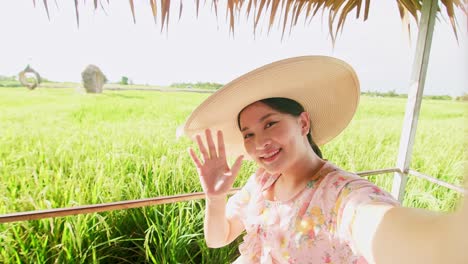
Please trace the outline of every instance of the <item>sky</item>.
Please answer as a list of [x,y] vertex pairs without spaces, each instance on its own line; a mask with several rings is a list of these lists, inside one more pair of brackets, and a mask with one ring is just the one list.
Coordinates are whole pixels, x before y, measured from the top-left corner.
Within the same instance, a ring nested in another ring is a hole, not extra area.
[[[102,1],[104,8],[93,9],[93,1],[80,2],[80,26],[77,26],[73,1],[49,1],[50,21],[41,1],[37,1],[35,8],[32,0],[0,0],[0,30],[2,37],[0,44],[0,75],[16,75],[29,64],[45,78],[55,81],[81,81],[81,73],[88,64],[98,65],[111,82],[118,82],[124,75],[139,84],[167,85],[177,82],[210,82],[225,83],[255,68],[274,61],[290,57],[315,54],[332,56],[345,60],[353,66],[359,77],[362,91],[371,91],[408,93],[417,36],[417,25],[412,21],[411,39],[403,28],[395,1],[372,1],[368,20],[354,19],[354,12],[348,19],[334,47],[328,32],[327,17],[316,16],[310,24],[302,21],[281,39],[281,29],[276,23],[268,35],[266,24],[260,25],[254,38],[252,19],[237,19],[234,36],[229,30],[224,5],[220,6],[217,18],[209,2],[201,1],[199,14],[197,19],[193,1],[184,1],[182,19],[178,19],[179,1],[172,1],[169,29],[161,31],[160,17],[155,23],[147,0],[135,0],[136,24],[134,24],[128,1]],[[440,15],[435,27],[424,94],[457,96],[468,92],[468,55],[467,20],[461,11],[457,12],[459,39],[457,43],[443,6],[444,15]]]

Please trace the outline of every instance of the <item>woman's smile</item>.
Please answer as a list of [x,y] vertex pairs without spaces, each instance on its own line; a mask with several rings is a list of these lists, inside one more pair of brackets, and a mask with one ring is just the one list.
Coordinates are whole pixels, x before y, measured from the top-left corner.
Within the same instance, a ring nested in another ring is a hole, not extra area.
[[275,161],[280,154],[280,152],[283,150],[280,148],[273,151],[268,152],[261,155],[259,155],[260,160],[264,163],[271,163]]

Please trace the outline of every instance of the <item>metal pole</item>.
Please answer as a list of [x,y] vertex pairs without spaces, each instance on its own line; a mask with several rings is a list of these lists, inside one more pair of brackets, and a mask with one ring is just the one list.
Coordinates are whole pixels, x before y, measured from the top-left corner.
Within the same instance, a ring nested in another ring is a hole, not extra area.
[[418,172],[410,169],[408,173],[417,177],[424,179],[428,181],[439,185],[458,192],[464,195],[467,194],[468,194],[468,189],[464,189],[463,187],[457,186],[450,183],[445,182],[429,175]]
[[408,92],[408,99],[405,114],[403,127],[401,135],[398,157],[396,166],[402,171],[395,173],[392,187],[392,195],[401,202],[403,201],[408,173],[416,131],[420,109],[424,87],[434,27],[438,5],[438,0],[424,0],[421,13],[421,19],[419,25],[418,37],[413,66],[413,70],[410,82],[410,88]]

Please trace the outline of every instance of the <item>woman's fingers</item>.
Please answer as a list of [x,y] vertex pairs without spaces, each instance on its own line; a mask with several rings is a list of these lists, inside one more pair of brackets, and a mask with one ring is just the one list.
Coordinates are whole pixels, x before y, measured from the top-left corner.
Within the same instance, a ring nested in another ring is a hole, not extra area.
[[215,159],[217,158],[226,159],[225,147],[224,142],[222,131],[218,130],[217,133],[217,140],[218,150],[216,150],[216,145],[215,145],[211,131],[208,129],[205,130],[206,142],[208,149],[206,148],[204,143],[201,137],[198,133],[195,137],[199,148],[202,155],[205,161],[209,159]]
[[218,152],[219,158],[224,159],[226,158],[225,147],[224,143],[223,134],[221,130],[218,130],[217,133],[218,148]]
[[209,155],[205,147],[203,142],[202,141],[201,137],[198,133],[196,136],[196,140],[200,151],[203,157],[203,158],[205,161],[209,159],[210,156]]
[[206,129],[205,132],[207,143],[209,151],[210,157],[213,158],[217,157],[217,154],[215,146],[212,135],[211,131],[208,129]]
[[199,170],[202,166],[202,164],[197,156],[195,152],[192,148],[189,148],[189,154]]
[[207,147],[204,143],[200,135],[196,135],[196,139],[203,160],[196,153],[193,148],[189,148],[188,151],[197,168],[203,189],[207,193],[220,193],[225,191],[232,187],[232,185],[241,167],[243,158],[242,155],[237,158],[229,170],[226,160],[226,155],[223,134],[221,131],[217,131],[217,150],[212,137],[211,131],[207,129],[205,132]]

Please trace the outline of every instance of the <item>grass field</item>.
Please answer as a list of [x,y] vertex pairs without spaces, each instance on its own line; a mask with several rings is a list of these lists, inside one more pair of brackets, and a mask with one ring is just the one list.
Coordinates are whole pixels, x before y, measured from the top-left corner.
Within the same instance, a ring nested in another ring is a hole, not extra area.
[[[148,92],[142,91],[107,91],[99,95],[78,94],[74,89],[39,89],[32,91],[22,88],[0,88],[0,214],[21,211],[34,210],[136,199],[201,191],[195,170],[185,149],[192,144],[187,138],[175,139],[176,127],[181,125],[192,109],[209,94]],[[0,225],[0,263],[225,263],[236,257],[238,240],[230,246],[220,249],[207,249],[204,243],[202,226],[204,202],[199,200],[167,205]],[[349,171],[361,171],[395,166],[406,99],[393,98],[362,97],[357,114],[348,129],[333,141],[322,148],[325,158]],[[447,100],[424,100],[410,168],[462,186],[467,146],[466,114],[468,109],[467,103]],[[454,211],[459,196],[455,192],[410,176],[404,205],[440,211]],[[392,174],[374,176],[369,178],[387,190],[391,190]],[[254,170],[253,164],[246,163],[235,185],[240,186]]]

